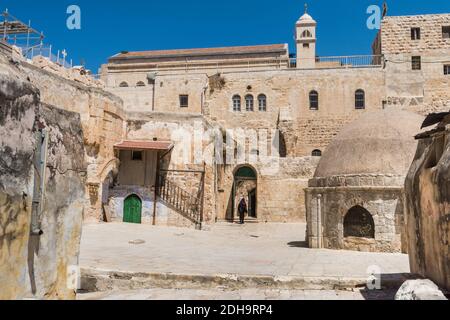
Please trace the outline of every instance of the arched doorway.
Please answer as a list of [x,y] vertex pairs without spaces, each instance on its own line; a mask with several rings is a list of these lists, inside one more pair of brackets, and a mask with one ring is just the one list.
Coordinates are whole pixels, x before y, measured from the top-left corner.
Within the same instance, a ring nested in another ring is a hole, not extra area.
[[235,171],[234,178],[233,190],[232,194],[233,206],[233,215],[232,220],[238,219],[239,215],[237,208],[242,198],[245,199],[248,207],[248,211],[247,218],[255,219],[258,217],[257,212],[257,176],[256,172],[252,167],[248,166],[244,166],[239,168]]
[[125,199],[124,203],[124,207],[123,222],[128,223],[132,223],[141,224],[142,220],[142,203],[141,199],[137,196],[136,195],[132,195]]
[[366,238],[375,239],[375,226],[373,218],[369,211],[364,208],[360,206],[355,206],[349,210],[347,214],[344,219],[344,237],[351,237]]

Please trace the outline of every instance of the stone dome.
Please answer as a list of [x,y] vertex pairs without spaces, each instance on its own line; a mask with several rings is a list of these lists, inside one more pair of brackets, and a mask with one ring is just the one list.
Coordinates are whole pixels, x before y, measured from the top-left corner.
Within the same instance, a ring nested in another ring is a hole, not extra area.
[[346,126],[330,144],[320,161],[314,178],[324,178],[336,176],[361,175],[383,175],[406,176],[416,152],[417,142],[414,137],[419,131],[424,118],[417,114],[395,108],[390,108],[385,110],[366,113],[360,118]]
[[299,18],[298,23],[316,23],[316,21],[307,13],[304,14],[304,15]]

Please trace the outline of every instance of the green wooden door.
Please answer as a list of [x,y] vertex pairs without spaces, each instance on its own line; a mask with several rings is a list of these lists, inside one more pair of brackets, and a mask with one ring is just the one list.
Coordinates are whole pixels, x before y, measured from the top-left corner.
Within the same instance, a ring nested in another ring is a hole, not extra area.
[[125,200],[124,207],[124,214],[123,221],[127,223],[132,223],[141,224],[142,210],[142,203],[140,199],[136,195],[132,195]]

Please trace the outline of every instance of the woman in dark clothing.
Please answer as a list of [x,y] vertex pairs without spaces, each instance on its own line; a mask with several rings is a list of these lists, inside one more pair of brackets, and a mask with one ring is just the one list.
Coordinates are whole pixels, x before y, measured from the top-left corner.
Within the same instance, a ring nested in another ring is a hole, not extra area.
[[244,224],[245,219],[245,215],[248,211],[247,204],[245,200],[245,198],[242,198],[239,204],[238,209],[240,217],[240,224]]

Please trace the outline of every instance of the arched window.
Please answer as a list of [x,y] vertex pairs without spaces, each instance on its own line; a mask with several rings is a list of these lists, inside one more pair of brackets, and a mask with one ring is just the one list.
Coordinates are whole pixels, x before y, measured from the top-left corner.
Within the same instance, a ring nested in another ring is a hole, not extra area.
[[254,111],[254,97],[252,95],[248,95],[245,97],[246,103],[246,111],[250,111],[248,112]]
[[319,95],[317,91],[314,90],[309,93],[310,110],[319,110]]
[[145,87],[145,83],[141,81],[140,81],[138,82],[137,82],[136,86],[139,87]]
[[266,95],[262,94],[258,96],[259,111],[263,111],[263,112],[267,111],[267,99]]
[[358,109],[365,109],[365,94],[364,90],[360,89],[358,89],[355,93],[355,108]]
[[120,87],[129,87],[128,83],[126,82],[121,82],[119,86]]
[[355,206],[349,210],[347,214],[344,219],[344,237],[349,237],[370,238],[375,239],[375,226],[373,218],[371,214],[364,208],[360,206]]
[[241,97],[239,95],[235,95],[235,97],[234,95],[232,99],[233,105],[233,111],[237,112],[241,111]]
[[321,157],[322,155],[322,151],[317,149],[313,151],[312,154],[313,157]]
[[312,33],[308,30],[304,30],[301,36],[303,38],[312,38]]

